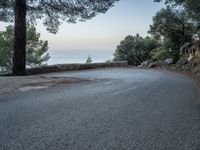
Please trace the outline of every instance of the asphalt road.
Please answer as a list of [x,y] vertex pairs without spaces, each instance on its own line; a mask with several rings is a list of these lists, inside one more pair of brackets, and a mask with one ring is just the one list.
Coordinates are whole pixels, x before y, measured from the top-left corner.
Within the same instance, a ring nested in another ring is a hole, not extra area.
[[103,69],[83,71],[79,71],[48,74],[48,76],[69,76],[85,78],[93,78],[93,81],[62,85],[41,90],[35,90],[24,92],[17,92],[8,94],[0,95],[0,150],[97,150],[200,150],[200,108],[197,91],[192,80],[184,76],[166,72],[145,70],[139,70],[123,68],[118,69]]

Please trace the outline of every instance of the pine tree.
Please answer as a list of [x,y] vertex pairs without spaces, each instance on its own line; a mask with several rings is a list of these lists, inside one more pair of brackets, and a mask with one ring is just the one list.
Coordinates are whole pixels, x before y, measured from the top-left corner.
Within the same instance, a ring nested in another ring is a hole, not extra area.
[[[49,42],[40,40],[40,34],[36,32],[36,28],[33,26],[31,25],[27,27],[26,44],[26,62],[27,66],[32,67],[41,66],[46,64],[50,57],[48,52],[47,54],[48,48],[48,43]],[[10,25],[6,27],[6,31],[1,32],[0,35],[0,45],[1,43],[0,50],[0,67],[6,68],[6,70],[12,70],[13,64],[12,60],[13,56],[13,52],[14,52],[13,48],[14,42],[14,27]]]
[[87,64],[92,63],[92,58],[89,56],[91,55],[89,55],[86,61]]

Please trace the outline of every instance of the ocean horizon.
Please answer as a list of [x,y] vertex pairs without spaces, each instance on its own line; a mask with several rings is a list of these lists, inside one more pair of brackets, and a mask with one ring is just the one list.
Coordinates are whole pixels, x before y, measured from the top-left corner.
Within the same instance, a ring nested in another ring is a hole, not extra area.
[[105,61],[113,59],[113,51],[107,50],[109,51],[102,51],[80,50],[79,51],[77,50],[72,51],[66,50],[67,51],[61,50],[63,51],[49,51],[50,57],[50,58],[48,62],[47,61],[48,65],[60,64],[64,64],[81,63],[85,63],[89,55],[92,59],[93,64],[94,63],[101,62],[105,62]]

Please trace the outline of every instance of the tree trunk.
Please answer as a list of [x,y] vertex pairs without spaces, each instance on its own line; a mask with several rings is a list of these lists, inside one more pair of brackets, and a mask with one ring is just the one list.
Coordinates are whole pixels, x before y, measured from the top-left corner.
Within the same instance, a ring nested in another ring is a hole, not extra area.
[[26,0],[15,0],[15,23],[14,40],[14,48],[13,65],[13,75],[20,76],[26,75]]

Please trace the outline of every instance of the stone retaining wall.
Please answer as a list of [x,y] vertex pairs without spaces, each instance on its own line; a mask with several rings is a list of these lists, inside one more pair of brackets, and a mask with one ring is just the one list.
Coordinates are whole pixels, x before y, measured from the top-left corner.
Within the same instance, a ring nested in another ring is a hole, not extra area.
[[128,63],[123,61],[122,62],[118,62],[104,63],[99,63],[83,64],[61,64],[45,66],[41,67],[37,67],[28,69],[27,70],[26,74],[29,75],[39,74],[55,72],[68,71],[76,70],[93,69],[97,68],[114,67],[127,67],[128,65]]

